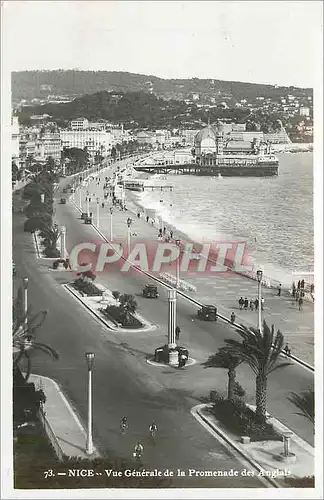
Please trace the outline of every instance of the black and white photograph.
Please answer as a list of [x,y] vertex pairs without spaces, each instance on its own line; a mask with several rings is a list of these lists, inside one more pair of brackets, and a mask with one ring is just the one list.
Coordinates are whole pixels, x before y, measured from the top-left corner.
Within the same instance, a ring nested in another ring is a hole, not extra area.
[[1,490],[3,498],[38,498],[322,498],[323,356],[323,299],[322,268],[323,216],[323,1],[135,1],[121,0],[1,1],[1,407]]

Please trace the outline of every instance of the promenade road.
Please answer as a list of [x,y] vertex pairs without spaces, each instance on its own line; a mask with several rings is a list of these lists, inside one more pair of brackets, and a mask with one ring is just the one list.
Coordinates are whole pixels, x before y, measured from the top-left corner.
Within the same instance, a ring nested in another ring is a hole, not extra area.
[[[235,330],[230,326],[219,321],[215,324],[202,322],[197,319],[197,307],[180,297],[177,306],[177,321],[182,331],[180,341],[190,349],[191,356],[197,360],[197,364],[193,367],[186,370],[185,374],[178,372],[174,373],[170,368],[161,368],[157,376],[164,385],[168,379],[173,392],[186,388],[190,397],[201,398],[207,395],[210,389],[225,390],[227,378],[226,371],[219,369],[215,370],[202,368],[200,364],[206,360],[208,356],[224,344],[224,338],[238,338]],[[160,297],[158,301],[142,299],[141,291],[148,278],[135,270],[122,275],[117,268],[111,266],[98,276],[98,281],[111,289],[134,294],[139,305],[139,311],[150,321],[158,326],[156,331],[145,334],[113,334],[114,338],[121,343],[132,353],[137,353],[144,358],[148,354],[153,353],[155,348],[166,342],[167,322],[167,295],[164,287],[159,286]],[[268,411],[311,444],[313,444],[313,430],[306,420],[297,415],[295,407],[287,401],[287,397],[291,391],[299,393],[308,388],[313,382],[313,374],[298,365],[294,364],[283,371],[274,372],[269,378],[268,385]],[[67,241],[69,249],[82,241],[100,241],[99,237],[92,227],[83,224],[78,211],[72,205],[57,205],[56,216],[59,222],[67,227]],[[255,390],[253,373],[247,365],[241,365],[237,371],[238,380],[243,386],[247,393],[248,400],[253,403]],[[114,211],[114,229],[116,237],[125,235],[127,213]],[[100,228],[104,233],[109,234],[107,227],[109,217],[101,219]],[[148,227],[142,220],[134,222],[134,228]],[[157,370],[152,368],[148,371],[146,366],[144,370],[146,376]],[[107,332],[108,339],[112,339],[112,334]]]
[[[283,290],[281,296],[277,297],[277,290],[262,287],[262,295],[266,301],[262,317],[270,324],[274,324],[276,329],[280,329],[289,345],[292,354],[313,366],[314,362],[314,303],[304,301],[302,312],[300,311],[296,302],[287,292]],[[232,272],[220,273],[209,275],[189,270],[181,273],[180,277],[197,288],[195,292],[185,292],[190,296],[206,304],[216,304],[219,313],[229,318],[233,310],[236,316],[236,322],[257,327],[257,312],[248,310],[239,311],[238,299],[242,296],[254,300],[257,296],[257,281]],[[126,220],[129,215],[133,220],[131,228],[131,240],[133,245],[136,241],[157,241],[158,230],[156,226],[152,226],[151,222],[147,223],[144,216],[137,220],[136,214],[125,212],[115,208],[113,215],[113,233],[115,241],[121,241],[125,246],[127,241],[127,229]],[[110,226],[109,203],[103,199],[103,183],[98,186],[96,180],[89,183],[89,186],[83,189],[82,204],[84,210],[86,210],[85,198],[88,190],[91,196],[90,210],[93,214],[94,223],[96,223],[96,197],[105,202],[104,209],[99,204],[100,228],[106,236],[110,237]],[[174,230],[173,239],[179,238],[184,242],[184,234]],[[175,262],[166,270],[176,276]],[[75,195],[75,202],[79,207],[79,195]],[[101,179],[108,175],[101,173]]]
[[[79,416],[85,428],[87,417],[87,369],[84,355],[86,351],[93,351],[96,355],[94,367],[93,404],[94,440],[101,453],[107,451],[113,456],[131,458],[133,445],[140,439],[144,446],[143,466],[151,468],[223,470],[249,468],[211,436],[190,414],[190,408],[200,402],[197,393],[206,394],[214,386],[215,372],[208,373],[198,366],[193,368],[196,372],[176,371],[168,367],[154,368],[147,364],[142,348],[146,339],[140,338],[137,348],[125,345],[120,335],[111,333],[95,319],[61,287],[61,283],[69,280],[69,273],[54,272],[49,270],[50,261],[36,258],[31,235],[23,232],[24,215],[13,213],[13,254],[17,269],[17,280],[26,275],[29,279],[29,301],[35,312],[44,309],[49,309],[46,321],[37,332],[37,339],[52,346],[60,352],[60,361],[53,362],[45,355],[36,351],[32,353],[32,369],[34,374],[45,375],[57,381]],[[174,478],[173,485],[185,487],[263,487],[257,478],[187,478]],[[75,210],[68,204],[57,208],[58,221],[66,224],[72,241],[94,230],[83,225],[76,218]],[[130,428],[126,436],[121,436],[119,428],[120,418],[125,415],[129,418]],[[155,440],[151,441],[148,436],[148,427],[153,420],[157,423],[159,430]],[[209,386],[203,387],[201,380],[192,391],[193,381],[201,375],[209,380]],[[160,334],[155,337],[154,342],[161,343],[164,334],[160,328]],[[152,313],[162,308],[155,302]],[[183,321],[189,322],[186,311],[183,315]],[[160,312],[157,316],[158,321],[165,315]]]

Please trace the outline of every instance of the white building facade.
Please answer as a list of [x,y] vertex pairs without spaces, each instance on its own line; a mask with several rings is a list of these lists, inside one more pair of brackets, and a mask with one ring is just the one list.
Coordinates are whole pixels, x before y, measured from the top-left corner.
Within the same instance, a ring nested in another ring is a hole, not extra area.
[[111,133],[105,131],[99,130],[61,130],[60,133],[61,144],[62,148],[77,148],[82,149],[87,148],[89,155],[94,157],[98,151],[102,155],[108,154],[111,150],[111,148],[115,141]]

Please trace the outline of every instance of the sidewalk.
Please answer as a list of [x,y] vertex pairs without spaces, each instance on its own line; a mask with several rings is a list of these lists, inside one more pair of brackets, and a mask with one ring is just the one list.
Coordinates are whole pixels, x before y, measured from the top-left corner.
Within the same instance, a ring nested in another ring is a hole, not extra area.
[[[32,374],[29,379],[29,382],[34,382],[36,390],[42,389],[46,396],[46,401],[42,408],[46,418],[45,423],[45,430],[53,446],[57,453],[67,457],[74,457],[87,458],[86,449],[86,433],[78,417],[58,385],[55,381],[47,377]],[[94,448],[94,456],[98,456],[98,451]]]
[[[304,301],[303,310],[299,311],[296,303],[284,290],[279,298],[276,290],[262,287],[262,295],[266,301],[262,316],[270,325],[274,324],[276,329],[280,329],[289,345],[292,354],[310,364],[314,366],[314,304]],[[251,326],[257,327],[257,312],[248,310],[239,311],[238,300],[241,296],[254,300],[257,296],[257,282],[241,275],[229,272],[211,276],[201,275],[189,271],[180,277],[197,288],[195,292],[185,292],[189,296],[207,304],[216,304],[219,313],[229,318],[233,310],[236,316],[236,322]],[[127,242],[127,226],[126,221],[129,216],[133,219],[131,230],[131,242],[157,241],[158,229],[151,224],[146,222],[144,214],[139,220],[131,211],[123,211],[114,206],[113,217],[113,233],[114,241]],[[88,190],[91,197],[90,210],[93,214],[93,221],[96,225],[96,197],[100,198],[99,212],[100,216],[100,231],[110,238],[110,217],[109,213],[110,199],[103,200],[103,179],[109,174],[104,171],[98,177],[101,181],[99,187],[96,180],[90,181],[88,186],[82,188],[83,209],[85,210],[86,194]],[[168,272],[175,275],[175,264],[168,266]],[[174,239],[179,238],[183,240],[183,235],[175,231],[173,235]],[[79,196],[75,196],[75,201],[78,206]],[[101,208],[101,201],[105,202],[105,207]]]

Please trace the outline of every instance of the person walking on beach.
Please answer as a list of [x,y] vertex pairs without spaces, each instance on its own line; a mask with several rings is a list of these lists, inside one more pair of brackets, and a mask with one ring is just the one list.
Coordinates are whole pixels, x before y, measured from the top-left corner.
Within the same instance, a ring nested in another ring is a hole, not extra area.
[[249,302],[247,297],[245,297],[244,302],[244,309],[247,310],[249,305]]
[[303,299],[301,296],[298,301],[299,311],[302,311],[303,309]]
[[255,306],[253,299],[251,299],[250,302],[250,310],[253,311],[254,309],[254,304]]
[[232,312],[231,315],[230,320],[231,318],[231,323],[234,324],[235,322],[236,317],[234,312]]
[[239,304],[239,309],[242,310],[244,305],[244,300],[242,296],[241,296],[238,302]]
[[277,291],[278,289],[277,296],[279,296],[280,298],[281,294],[281,284],[280,283],[278,287]]

